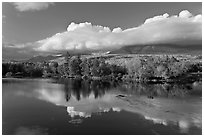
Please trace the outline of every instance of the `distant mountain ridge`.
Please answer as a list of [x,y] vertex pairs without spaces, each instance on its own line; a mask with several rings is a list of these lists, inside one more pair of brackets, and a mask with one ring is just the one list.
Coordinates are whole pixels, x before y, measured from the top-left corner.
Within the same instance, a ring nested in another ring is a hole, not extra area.
[[195,45],[183,46],[179,46],[172,44],[158,44],[156,45],[152,44],[150,45],[135,45],[125,46],[117,50],[111,51],[110,54],[180,54],[202,54],[202,45]]
[[[202,53],[202,45],[198,44],[196,45],[180,46],[173,44],[150,44],[148,45],[133,45],[125,46],[119,49],[108,52],[108,54],[186,54],[197,55],[201,55]],[[66,51],[65,51],[59,55],[54,55],[42,56],[38,56],[31,58],[26,61],[30,62],[40,62],[47,61],[56,60],[59,58],[65,57],[66,53]],[[87,52],[81,53],[79,53],[69,52],[70,55],[85,55],[90,54],[88,55],[92,54]],[[98,52],[93,52],[96,53]]]
[[63,56],[64,55],[59,56],[53,55],[49,55],[47,56],[39,56],[33,57],[27,60],[29,62],[42,62],[56,59]]

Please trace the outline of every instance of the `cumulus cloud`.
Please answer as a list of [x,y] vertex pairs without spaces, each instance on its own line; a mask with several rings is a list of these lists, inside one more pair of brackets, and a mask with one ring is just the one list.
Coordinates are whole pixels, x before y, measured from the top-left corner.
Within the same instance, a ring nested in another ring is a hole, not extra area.
[[99,25],[95,26],[88,22],[76,24],[76,23],[73,22],[68,26],[67,31],[69,32],[77,30],[91,31],[96,32],[110,32],[111,31],[108,27],[104,27]]
[[54,3],[44,2],[14,2],[13,4],[17,10],[22,12],[27,11],[37,11],[41,10],[46,9],[51,5],[55,4]]
[[119,26],[118,28],[114,28],[112,32],[115,33],[123,32],[122,31],[122,30]]
[[185,10],[184,10],[180,12],[179,15],[180,18],[188,18],[192,16],[193,16],[189,11]]
[[88,51],[117,49],[127,45],[133,45],[159,43],[169,43],[179,41],[185,41],[187,42],[181,46],[185,46],[189,40],[194,41],[198,41],[202,40],[202,15],[200,14],[195,16],[188,11],[184,10],[177,15],[170,15],[167,13],[150,18],[146,19],[143,24],[137,27],[127,29],[123,30],[119,27],[112,29],[98,25],[94,25],[88,22],[78,24],[73,22],[68,26],[66,31],[61,33],[56,34],[51,37],[38,41],[32,44],[32,48],[36,51],[47,52],[61,51],[68,50],[83,51],[88,50]]
[[146,19],[144,23],[144,24],[157,21],[163,20],[168,18],[169,16],[169,14],[165,13],[165,14],[153,17],[153,18]]

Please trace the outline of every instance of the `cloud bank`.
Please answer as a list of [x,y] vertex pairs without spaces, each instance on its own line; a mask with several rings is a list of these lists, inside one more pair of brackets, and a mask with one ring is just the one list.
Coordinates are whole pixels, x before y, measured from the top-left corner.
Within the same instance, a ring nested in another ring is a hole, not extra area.
[[146,19],[144,23],[140,26],[124,30],[120,28],[114,28],[111,32],[110,28],[97,25],[93,25],[89,22],[81,23],[77,24],[73,22],[68,26],[67,31],[63,32],[64,33],[59,33],[51,37],[37,42],[38,47],[35,48],[35,50],[40,51],[44,51],[67,50],[93,50],[112,49],[119,48],[125,45],[130,45],[158,43],[163,43],[167,42],[167,43],[176,41],[195,40],[202,40],[202,15],[198,15],[194,16],[188,10],[183,10],[177,15],[170,16],[168,13],[150,18]]
[[17,10],[21,12],[28,11],[37,11],[47,9],[49,6],[54,4],[55,3],[43,2],[14,2],[13,4]]
[[124,46],[128,45],[151,44],[169,43],[170,44],[183,41],[185,43],[181,44],[180,42],[180,46],[188,45],[189,41],[202,41],[202,14],[194,15],[187,10],[183,10],[177,15],[171,15],[171,16],[167,13],[150,18],[146,19],[142,25],[135,27],[123,30],[119,27],[112,30],[108,27],[98,25],[94,25],[89,22],[81,23],[77,24],[73,22],[69,24],[66,31],[61,33],[56,34],[51,37],[32,43],[23,44],[28,50],[29,48],[36,52],[52,52],[69,50],[80,51],[86,51],[105,50],[118,49]]

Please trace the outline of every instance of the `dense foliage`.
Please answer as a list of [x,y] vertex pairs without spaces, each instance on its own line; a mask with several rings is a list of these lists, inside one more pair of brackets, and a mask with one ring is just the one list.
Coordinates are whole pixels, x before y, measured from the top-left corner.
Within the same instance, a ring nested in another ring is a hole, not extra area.
[[124,66],[127,70],[127,74],[123,76],[124,81],[125,80],[148,81],[172,81],[185,80],[184,82],[186,82],[186,80],[193,81],[197,81],[201,80],[202,64],[202,62],[198,60],[195,60],[198,58],[195,58],[183,56],[161,55],[156,55],[152,56],[148,55],[141,55],[143,56],[137,55],[139,56],[132,56],[134,57],[128,56],[119,56],[108,60],[106,61],[110,64],[116,64],[120,66]]
[[122,66],[118,66],[114,64],[111,65],[111,64],[106,63],[104,58],[100,57],[96,58],[83,58],[83,59],[79,56],[74,56],[70,58],[68,60],[68,57],[65,64],[61,65],[59,70],[62,75],[70,77],[74,77],[91,78],[114,78],[112,77],[118,78],[122,78],[123,75],[127,74],[127,72],[126,68]]
[[3,63],[2,66],[2,75],[8,77],[16,76],[17,77],[42,77],[43,72],[43,68],[42,67],[37,65],[38,64],[28,63]]
[[131,60],[125,65],[128,70],[128,75],[124,76],[124,79],[133,79],[141,81],[152,80],[161,80],[174,79],[189,75],[193,73],[197,73],[202,71],[202,64],[198,62],[196,63],[188,61],[183,60],[179,60],[172,56],[151,56],[147,58],[133,59]]
[[114,59],[111,63],[107,58],[102,57],[95,57],[89,58],[77,56],[71,56],[67,53],[65,59],[65,63],[60,65],[56,62],[52,62],[48,63],[47,62],[39,63],[2,63],[2,73],[3,77],[10,77],[14,76],[19,77],[19,76],[26,77],[61,77],[93,79],[106,79],[110,80],[112,79],[116,80],[121,79],[125,80],[148,81],[160,80],[165,81],[170,80],[168,79],[174,80],[186,77],[193,74],[193,73],[197,73],[202,72],[202,63],[197,61],[197,62],[186,60],[178,59],[173,56],[162,55],[164,56],[148,56],[129,58],[123,58],[119,60],[123,61],[118,62],[119,59]]

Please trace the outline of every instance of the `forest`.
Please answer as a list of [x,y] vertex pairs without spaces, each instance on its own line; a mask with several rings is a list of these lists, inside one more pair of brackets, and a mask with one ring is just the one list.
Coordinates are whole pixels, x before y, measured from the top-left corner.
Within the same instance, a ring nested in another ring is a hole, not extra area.
[[62,65],[55,61],[49,62],[40,62],[36,63],[26,62],[16,63],[8,62],[2,64],[2,77],[17,77],[19,78],[24,77],[28,77],[32,78],[36,77],[53,78],[65,78],[86,79],[109,80],[122,80],[126,81],[149,82],[184,82],[188,82],[201,81],[202,66],[202,62],[185,60],[178,59],[177,57],[168,55],[156,56],[155,55],[130,58],[126,58],[124,57],[120,59],[112,58],[108,58],[103,56],[93,57],[81,57],[80,55],[76,56],[71,56],[67,53],[65,57],[65,61]]

